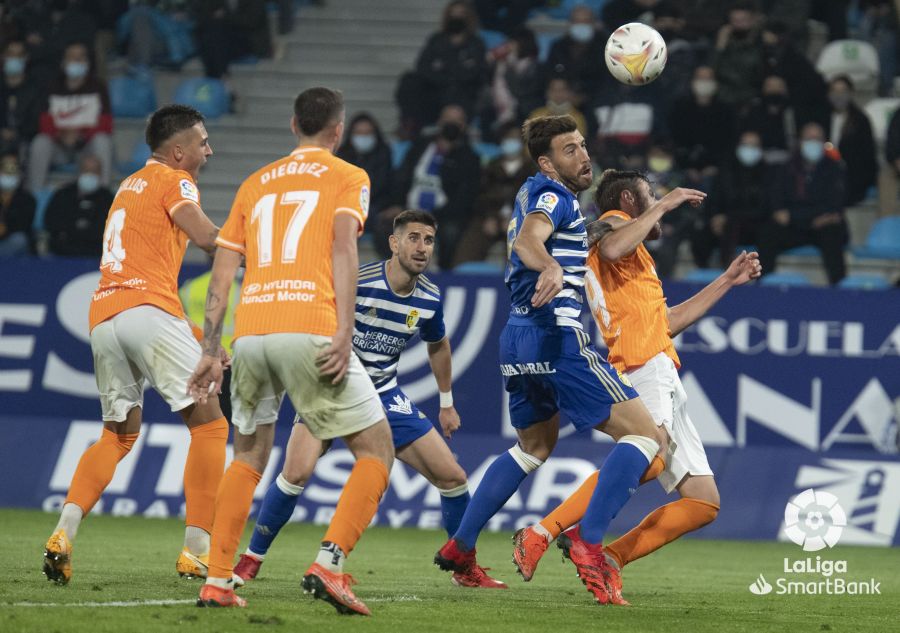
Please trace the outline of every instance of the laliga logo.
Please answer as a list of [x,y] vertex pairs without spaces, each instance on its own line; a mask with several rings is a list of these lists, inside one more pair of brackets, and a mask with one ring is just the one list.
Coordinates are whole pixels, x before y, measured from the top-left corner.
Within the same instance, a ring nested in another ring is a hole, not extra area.
[[835,495],[824,491],[816,491],[811,488],[804,491],[787,503],[784,514],[785,524],[785,533],[790,540],[802,547],[804,551],[813,552],[836,545],[847,523],[846,514]]

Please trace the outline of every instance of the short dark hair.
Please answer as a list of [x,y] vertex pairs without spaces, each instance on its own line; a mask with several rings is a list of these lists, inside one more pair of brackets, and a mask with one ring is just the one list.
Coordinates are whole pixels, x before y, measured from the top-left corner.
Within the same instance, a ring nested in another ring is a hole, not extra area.
[[620,199],[622,192],[628,190],[636,194],[640,181],[650,183],[648,177],[641,171],[607,169],[602,173],[595,192],[594,199],[600,213],[620,209]]
[[301,134],[308,137],[314,136],[339,119],[341,113],[344,109],[343,97],[341,91],[323,87],[315,87],[306,90],[299,94],[294,103],[294,115],[297,123],[297,127]]
[[431,213],[420,210],[404,210],[394,218],[393,225],[393,230],[396,231],[411,223],[420,223],[431,227],[437,230],[437,223],[435,217]]
[[569,114],[559,116],[548,116],[536,117],[525,121],[522,130],[523,139],[532,159],[536,162],[540,156],[548,155],[553,138],[560,135],[577,131],[577,123]]
[[149,118],[145,133],[145,140],[151,151],[155,151],[174,135],[184,130],[189,129],[198,123],[204,123],[204,116],[197,110],[189,106],[178,104],[169,104],[158,109]]

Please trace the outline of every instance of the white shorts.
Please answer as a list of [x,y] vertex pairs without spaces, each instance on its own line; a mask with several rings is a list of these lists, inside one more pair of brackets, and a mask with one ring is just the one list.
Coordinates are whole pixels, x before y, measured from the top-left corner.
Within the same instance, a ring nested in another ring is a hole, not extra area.
[[706,454],[699,436],[687,412],[687,397],[673,361],[663,353],[659,353],[638,369],[628,371],[627,375],[657,425],[664,426],[675,446],[673,451],[667,455],[665,470],[659,475],[658,480],[668,494],[687,476],[713,475],[708,462]]
[[279,333],[255,336],[243,336],[235,341],[231,384],[233,416],[232,422],[238,431],[245,435],[254,433],[258,424],[271,424],[276,421],[283,396],[287,393],[296,410],[314,436],[323,440],[350,435],[375,424],[385,417],[381,401],[369,377],[356,355],[351,352],[349,370],[339,385],[332,385],[330,379],[323,378],[315,361],[317,354],[327,348],[332,340],[328,337],[301,333]]
[[100,395],[103,421],[123,422],[131,408],[142,406],[145,378],[170,406],[173,412],[180,411],[194,403],[187,393],[187,383],[201,357],[201,349],[186,321],[151,305],[140,305],[126,310],[95,326],[90,335],[97,384]]

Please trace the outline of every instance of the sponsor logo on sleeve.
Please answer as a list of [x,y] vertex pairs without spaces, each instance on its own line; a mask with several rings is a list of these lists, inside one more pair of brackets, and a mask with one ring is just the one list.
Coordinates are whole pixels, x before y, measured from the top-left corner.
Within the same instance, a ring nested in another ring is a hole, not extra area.
[[197,188],[194,183],[187,179],[182,179],[180,182],[180,189],[181,197],[199,204],[199,193]]
[[536,208],[543,210],[551,214],[557,205],[558,205],[559,199],[557,195],[551,192],[545,192],[537,199]]
[[360,200],[359,202],[362,213],[367,216],[369,211],[370,196],[369,187],[364,185],[361,189],[360,194]]

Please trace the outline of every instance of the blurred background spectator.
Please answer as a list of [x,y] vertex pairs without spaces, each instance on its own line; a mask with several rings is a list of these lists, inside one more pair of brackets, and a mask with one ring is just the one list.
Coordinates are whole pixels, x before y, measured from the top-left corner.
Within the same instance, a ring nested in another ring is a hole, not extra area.
[[868,189],[876,183],[878,166],[872,127],[868,117],[854,101],[853,82],[847,76],[839,76],[830,81],[828,91],[828,101],[831,107],[828,138],[832,145],[838,148],[840,155],[846,166],[846,186],[844,204],[848,206],[858,203],[866,196]]
[[78,176],[74,181],[61,187],[54,192],[47,207],[44,224],[48,239],[49,252],[54,255],[76,257],[100,257],[101,253],[105,221],[114,197],[112,191],[101,183],[102,162],[92,155],[86,154],[80,159]]
[[19,153],[31,141],[37,132],[42,97],[40,84],[29,76],[27,50],[24,42],[17,39],[10,39],[6,44],[3,50],[2,83],[0,81],[0,152],[4,153],[10,152]]
[[36,200],[24,187],[21,169],[17,153],[5,153],[0,158],[0,256],[7,257],[24,255],[33,252],[32,226],[35,214]]
[[389,205],[392,187],[392,158],[391,151],[378,124],[370,114],[363,112],[352,117],[346,127],[344,142],[337,151],[337,156],[365,170],[369,176],[371,189],[370,193],[369,216],[368,224],[370,229],[383,209]]
[[[691,237],[698,211],[686,204],[678,208],[665,214],[661,221],[661,233],[657,240],[647,241],[647,247],[653,256],[657,273],[660,278],[667,278],[671,276],[677,262],[678,250],[682,242]],[[657,198],[663,197],[674,188],[687,185],[687,177],[683,169],[678,166],[674,152],[669,144],[655,144],[648,150],[646,162],[646,172],[652,184],[653,191]]]
[[598,96],[605,86],[614,81],[603,64],[605,45],[610,34],[600,28],[593,10],[581,4],[571,10],[566,34],[552,43],[547,59],[546,65],[549,78],[562,78],[568,81],[577,98],[576,105],[580,106],[590,100]]
[[790,101],[787,83],[782,77],[775,75],[768,75],[763,82],[761,94],[753,100],[738,124],[741,129],[752,129],[760,132],[764,154],[764,162],[771,165],[787,163],[795,146],[799,127],[799,122]]
[[578,129],[584,136],[588,135],[587,125],[585,117],[575,105],[576,96],[571,89],[567,80],[561,77],[551,79],[547,84],[545,104],[531,112],[527,118],[568,115],[575,119]]
[[721,99],[726,103],[736,108],[740,108],[758,94],[758,89],[764,73],[763,49],[757,9],[753,2],[735,2],[728,13],[728,22],[719,29],[716,39],[713,63],[719,88],[718,92]]
[[491,104],[494,111],[487,115],[493,122],[492,127],[498,127],[510,122],[518,123],[524,120],[529,113],[541,106],[545,98],[544,83],[540,64],[538,58],[538,47],[533,31],[524,27],[518,27],[512,33],[503,55],[496,59],[492,69],[491,92]]
[[190,6],[186,0],[132,0],[130,8],[117,24],[117,38],[127,50],[129,63],[133,69],[143,70],[155,65],[178,68],[196,52],[196,46],[192,31],[194,25],[189,12]]
[[881,215],[897,215],[900,211],[898,207],[898,192],[900,192],[900,108],[893,113],[888,126],[884,148],[885,162],[880,168],[878,181],[879,193],[879,209]]

